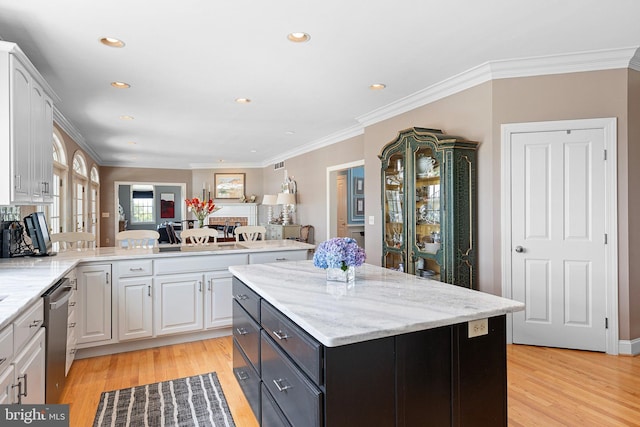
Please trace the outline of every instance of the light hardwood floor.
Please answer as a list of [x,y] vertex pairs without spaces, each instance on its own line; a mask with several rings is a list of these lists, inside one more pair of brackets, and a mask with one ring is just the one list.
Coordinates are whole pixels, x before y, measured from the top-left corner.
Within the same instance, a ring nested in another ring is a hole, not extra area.
[[[640,426],[640,357],[613,356],[597,353],[514,345],[508,345],[508,405],[510,426]],[[254,427],[258,425],[232,373],[232,338],[221,338],[74,361],[60,403],[70,403],[70,427],[86,427],[92,424],[101,392],[213,371],[217,372],[237,427]]]

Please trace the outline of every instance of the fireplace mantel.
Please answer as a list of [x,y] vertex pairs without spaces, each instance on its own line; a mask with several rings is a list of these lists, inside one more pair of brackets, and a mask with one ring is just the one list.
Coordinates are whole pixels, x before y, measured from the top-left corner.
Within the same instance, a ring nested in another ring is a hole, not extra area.
[[[258,218],[257,203],[222,203],[216,202],[215,206],[223,208],[209,215],[208,222],[211,226],[219,223],[224,224],[224,220],[228,219],[231,224],[237,222],[246,223],[246,225],[258,225]],[[238,218],[247,218],[244,221]]]

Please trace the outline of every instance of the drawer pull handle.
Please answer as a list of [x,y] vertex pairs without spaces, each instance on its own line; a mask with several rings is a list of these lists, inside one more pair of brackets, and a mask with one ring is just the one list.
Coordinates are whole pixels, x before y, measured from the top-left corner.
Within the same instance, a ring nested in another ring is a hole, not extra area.
[[286,258],[276,258],[276,261],[285,261],[288,259]]
[[277,331],[273,331],[273,334],[280,340],[285,340],[289,337],[286,332],[281,331],[283,330],[279,330]]
[[294,388],[290,385],[282,385],[280,384],[286,380],[282,379],[274,379],[273,382],[276,386],[279,392],[283,392],[289,389]]
[[76,322],[71,322],[70,324],[69,322],[68,328],[70,329],[75,327],[76,326]]
[[7,359],[6,356],[5,358],[1,358],[0,361],[0,365],[4,363]]
[[19,396],[21,394],[21,396],[26,397],[28,396],[27,386],[28,382],[28,375],[29,374],[25,373],[21,376],[19,376],[17,377],[19,384],[21,379],[25,380],[24,381],[24,392],[22,392],[22,394],[19,390]]
[[69,301],[69,306],[73,307],[74,306],[76,305],[76,302],[74,301],[70,302]]
[[72,355],[76,353],[76,349],[74,348],[70,350],[69,353],[70,354]]
[[235,298],[238,300],[245,300],[249,298],[248,295],[244,294],[240,294],[235,296]]
[[39,327],[39,326],[42,321],[40,320],[33,320],[31,324],[30,323],[29,328],[38,327]]
[[141,267],[136,267],[138,268],[129,268],[129,270],[133,272],[134,271],[143,271],[145,270]]
[[12,384],[11,388],[14,389],[14,388],[18,388],[17,399],[18,397],[18,404],[22,404],[22,384],[19,380],[18,383],[19,384]]
[[247,375],[245,371],[239,371],[238,370],[237,375],[238,380],[243,381],[249,379],[249,375]]
[[236,328],[236,332],[237,331],[239,335],[244,335],[248,334],[248,332],[245,328],[239,327],[241,328]]

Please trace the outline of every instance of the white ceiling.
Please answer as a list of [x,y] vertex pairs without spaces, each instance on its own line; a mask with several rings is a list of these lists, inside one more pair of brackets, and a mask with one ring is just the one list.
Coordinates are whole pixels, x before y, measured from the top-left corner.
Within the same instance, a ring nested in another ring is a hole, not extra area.
[[[313,146],[361,132],[359,118],[458,74],[491,61],[640,46],[640,1],[634,0],[350,0],[274,0],[97,1],[77,0],[0,0],[0,38],[17,43],[38,69],[62,101],[55,107],[78,132],[101,165],[172,168],[266,166]],[[302,44],[290,43],[285,36],[294,30],[310,33],[312,41]],[[127,45],[122,49],[105,47],[97,41],[106,36],[121,38]],[[114,89],[109,84],[116,80],[131,83],[131,89]],[[386,83],[387,89],[374,92],[367,87],[373,83]],[[233,101],[241,96],[253,100],[244,106]],[[135,117],[131,122],[118,119],[121,114]]]

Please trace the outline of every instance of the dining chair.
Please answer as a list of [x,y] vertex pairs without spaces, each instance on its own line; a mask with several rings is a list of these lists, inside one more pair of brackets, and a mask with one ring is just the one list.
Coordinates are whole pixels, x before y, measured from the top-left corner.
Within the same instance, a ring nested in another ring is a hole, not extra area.
[[217,243],[217,237],[218,233],[217,229],[215,229],[204,227],[206,228],[199,228],[189,229],[182,231],[181,236],[181,241],[182,246],[201,246],[210,244],[210,239],[213,238],[213,243]]
[[134,248],[150,248],[158,246],[159,233],[154,230],[126,230],[116,234],[116,246],[129,249]]
[[240,236],[242,236],[243,240],[246,241],[265,240],[266,230],[265,226],[237,226],[234,231],[235,237],[237,242],[240,241]]
[[61,233],[57,233],[51,234],[51,239],[52,243],[58,243],[58,250],[62,251],[74,249],[78,250],[85,249],[94,249],[96,246],[96,237],[93,233],[85,232],[65,232]]

